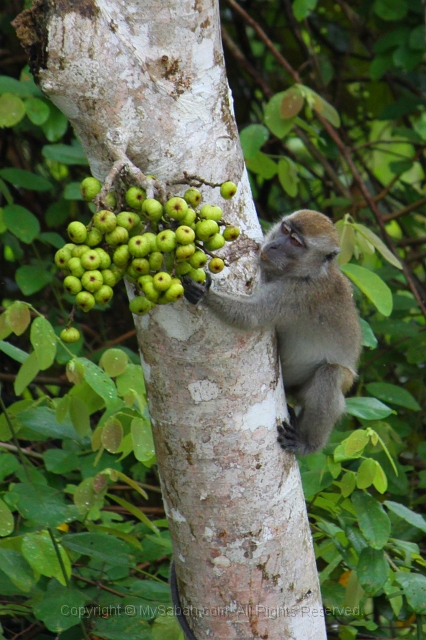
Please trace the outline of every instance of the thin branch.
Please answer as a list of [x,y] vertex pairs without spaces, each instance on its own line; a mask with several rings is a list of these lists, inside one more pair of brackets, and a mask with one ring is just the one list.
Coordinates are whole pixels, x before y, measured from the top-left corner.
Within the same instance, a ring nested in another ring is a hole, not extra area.
[[412,203],[393,213],[381,216],[385,222],[389,221],[405,215],[426,204],[426,196],[418,201]]
[[[23,448],[21,446],[20,451],[25,455],[33,457],[39,459],[43,460],[43,456],[40,454],[36,452],[34,452],[29,449]],[[0,442],[0,448],[14,452],[19,453],[18,447],[15,445],[9,444],[11,443]]]

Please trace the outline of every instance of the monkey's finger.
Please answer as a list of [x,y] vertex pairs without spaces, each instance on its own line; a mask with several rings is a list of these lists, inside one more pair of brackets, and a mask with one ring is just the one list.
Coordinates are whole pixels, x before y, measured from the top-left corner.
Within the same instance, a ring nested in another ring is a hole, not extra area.
[[182,282],[184,289],[184,295],[187,300],[192,304],[196,304],[201,301],[204,296],[208,290],[205,286],[195,282],[190,278],[184,275]]

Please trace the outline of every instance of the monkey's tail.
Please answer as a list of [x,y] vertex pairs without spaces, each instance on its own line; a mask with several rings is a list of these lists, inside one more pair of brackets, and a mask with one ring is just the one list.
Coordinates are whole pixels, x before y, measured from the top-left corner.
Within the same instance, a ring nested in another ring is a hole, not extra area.
[[172,601],[176,617],[184,633],[186,640],[197,640],[189,626],[185,616],[183,612],[183,607],[180,599],[177,582],[175,567],[173,560],[172,559],[170,566],[170,574],[169,581],[171,592]]

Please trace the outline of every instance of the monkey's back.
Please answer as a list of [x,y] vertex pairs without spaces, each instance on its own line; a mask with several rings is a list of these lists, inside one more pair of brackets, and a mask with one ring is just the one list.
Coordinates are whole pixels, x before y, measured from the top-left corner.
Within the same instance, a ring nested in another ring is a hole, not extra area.
[[291,284],[292,288],[298,286],[292,298],[297,298],[297,305],[291,309],[299,318],[297,322],[280,330],[280,326],[276,326],[284,382],[287,388],[296,387],[310,379],[317,368],[324,364],[337,364],[345,367],[355,374],[361,343],[361,333],[357,311],[353,300],[352,289],[349,282],[336,265],[331,265],[328,273],[322,277]]

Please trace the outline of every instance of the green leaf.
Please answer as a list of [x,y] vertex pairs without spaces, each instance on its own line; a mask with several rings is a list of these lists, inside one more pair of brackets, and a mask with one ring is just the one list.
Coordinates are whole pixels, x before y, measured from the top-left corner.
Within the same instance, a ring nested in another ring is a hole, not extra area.
[[385,556],[383,550],[377,550],[366,546],[361,552],[356,570],[359,582],[368,595],[366,596],[372,596],[381,590],[389,576],[390,568]]
[[30,337],[31,343],[37,355],[39,366],[42,371],[49,368],[53,363],[56,355],[57,343],[56,335],[51,324],[43,317],[37,317],[33,322],[31,326],[31,332]]
[[346,399],[346,412],[351,415],[364,420],[380,420],[394,413],[393,410],[375,398],[363,397],[354,397]]
[[50,113],[49,117],[46,122],[41,125],[44,133],[47,139],[51,142],[55,142],[63,136],[67,130],[68,126],[68,121],[65,115],[52,103],[49,105],[50,109]]
[[63,247],[65,243],[63,238],[58,233],[52,232],[43,232],[39,234],[38,239],[43,242],[49,244],[53,246],[57,249],[59,249]]
[[144,462],[150,460],[155,455],[155,451],[151,427],[149,423],[142,418],[133,418],[131,425],[131,431],[135,456],[137,460]]
[[90,386],[104,401],[107,407],[110,406],[117,401],[118,397],[116,386],[109,376],[99,367],[92,362],[85,358],[77,358],[75,362],[82,364],[84,368],[84,378]]
[[72,451],[60,449],[48,449],[43,454],[43,459],[47,470],[52,473],[62,475],[74,470],[79,469],[80,463],[78,456]]
[[411,525],[426,533],[426,521],[424,517],[420,514],[414,512],[402,504],[391,501],[384,501],[387,508],[400,518]]
[[12,329],[9,324],[7,320],[7,311],[4,311],[0,316],[0,341],[2,341],[6,338],[12,333]]
[[377,339],[371,327],[364,319],[360,318],[360,323],[362,334],[362,342],[363,346],[368,347],[371,349],[375,349],[377,347],[378,343]]
[[142,368],[141,365],[129,364],[124,372],[115,379],[119,395],[124,396],[133,390],[141,394],[145,395],[146,391]]
[[407,601],[412,610],[417,614],[424,615],[426,612],[426,577],[422,575],[403,572],[397,572],[395,575],[395,581],[400,584],[407,599]]
[[386,402],[397,405],[416,411],[422,410],[420,406],[410,392],[403,388],[389,383],[381,382],[369,383],[366,386],[367,391],[372,395]]
[[272,160],[265,154],[260,151],[257,155],[250,159],[246,160],[246,165],[249,170],[259,175],[263,178],[267,180],[271,179],[277,172],[277,164]]
[[348,456],[355,456],[362,452],[369,442],[369,437],[366,431],[362,429],[358,429],[353,431],[347,439],[342,442],[342,444],[344,447],[345,454]]
[[75,505],[76,505],[82,515],[86,515],[92,508],[97,507],[98,509],[102,508],[104,500],[104,492],[95,491],[94,486],[94,477],[84,479],[79,485],[78,485],[73,496]]
[[18,301],[12,304],[7,310],[7,322],[12,329],[15,334],[19,336],[25,332],[31,321],[31,317],[28,305],[22,302]]
[[71,202],[62,199],[53,203],[48,207],[45,215],[45,219],[46,223],[49,228],[55,228],[60,227],[64,224],[71,213]]
[[365,458],[362,462],[357,472],[357,489],[365,489],[369,487],[373,484],[376,474],[376,461],[371,458]]
[[258,124],[253,124],[244,128],[240,133],[240,141],[242,148],[244,157],[246,160],[254,157],[260,150],[263,145],[269,138],[269,131],[265,126]]
[[120,448],[122,442],[123,436],[123,427],[120,421],[114,417],[110,417],[104,425],[102,430],[101,437],[101,442],[107,451],[111,453],[116,453]]
[[[107,619],[96,618],[94,626],[92,630],[95,636],[107,640],[153,640],[151,629],[147,622],[139,618],[135,618],[123,615],[125,616],[111,616]],[[139,607],[136,606],[134,611],[138,611]],[[133,602],[130,606],[134,607]],[[180,640],[179,636],[176,640]]]
[[282,100],[286,98],[286,90],[273,96],[266,106],[264,113],[264,120],[265,124],[272,133],[279,138],[282,138],[290,132],[294,124],[294,120],[290,118],[283,118],[281,111]]
[[405,0],[375,0],[373,4],[373,10],[375,14],[381,18],[386,21],[396,21],[400,20],[406,16],[408,10],[408,6]]
[[0,351],[1,351],[21,364],[25,362],[29,358],[29,354],[9,343],[10,342],[0,341]]
[[46,270],[46,268],[42,266],[24,265],[17,269],[15,276],[16,282],[24,295],[29,296],[35,293],[51,282],[54,277],[52,273]]
[[[47,531],[40,531],[25,535],[22,542],[22,554],[34,570],[42,575],[49,577],[55,577],[62,585],[66,585],[65,579],[54,547],[51,538]],[[65,570],[67,577],[71,577],[71,564],[68,555],[58,542],[59,551]]]
[[177,618],[165,616],[161,616],[156,618],[152,626],[152,640],[184,640],[183,633],[176,619]]
[[71,200],[83,200],[81,192],[81,182],[71,182],[66,185],[63,193],[63,197],[66,201]]
[[49,106],[45,101],[38,98],[33,97],[28,99],[24,102],[26,113],[30,121],[35,125],[39,126],[45,123],[48,119],[50,115],[50,110]]
[[27,561],[25,559],[20,552],[10,549],[0,547],[0,563],[1,569],[19,589],[25,592],[29,592],[34,586],[35,582],[33,572]]
[[12,534],[14,530],[14,518],[12,513],[9,508],[4,502],[4,501],[0,499],[0,537],[8,536]]
[[126,353],[120,349],[114,348],[112,349],[107,349],[102,355],[99,364],[105,371],[110,377],[114,377],[119,376],[124,373],[129,363],[129,359]]
[[5,224],[9,231],[22,241],[28,244],[32,242],[37,236],[40,231],[40,225],[36,217],[26,208],[15,204],[8,205],[3,208],[3,219]]
[[17,96],[10,93],[6,93],[0,96],[0,128],[7,127],[12,127],[22,120],[25,115],[25,107],[23,101]]
[[146,525],[156,533],[159,534],[158,530],[148,517],[139,509],[134,505],[127,501],[115,495],[109,494],[108,493],[108,497],[115,502],[126,509],[130,513],[133,515]]
[[280,183],[284,190],[289,196],[293,198],[297,196],[298,190],[298,185],[299,179],[296,165],[291,159],[287,158],[281,158],[278,164],[278,175]]
[[38,484],[31,484],[26,482],[14,485],[11,492],[17,499],[17,508],[19,512],[23,517],[27,518],[44,527],[56,527],[63,523],[70,522],[79,518],[79,510],[73,505],[65,503],[63,494],[58,490],[46,485]]
[[90,415],[87,407],[83,400],[75,396],[70,396],[69,413],[74,428],[81,438],[91,435]]
[[22,82],[11,77],[10,76],[0,75],[0,94],[10,93],[15,94],[22,97],[29,97],[35,95],[41,96],[43,95],[40,89],[39,90],[32,79],[31,80]]
[[340,267],[346,276],[356,284],[359,288],[370,300],[383,315],[388,316],[391,314],[393,306],[392,294],[390,289],[384,281],[375,273],[361,266],[352,264],[347,264]]
[[42,149],[42,154],[47,160],[56,161],[62,164],[69,165],[87,165],[89,164],[83,148],[79,145],[74,146],[62,144],[54,144],[50,145],[45,145]]
[[347,223],[343,219],[336,222],[335,226],[337,231],[339,235],[339,242],[341,251],[338,257],[338,261],[340,265],[348,263],[351,259],[354,253],[355,246],[356,242],[354,229],[352,224]]
[[350,472],[346,472],[343,476],[341,482],[341,492],[343,497],[346,498],[350,496],[356,487],[356,479],[355,474]]
[[392,53],[385,53],[383,54],[378,54],[374,59],[370,65],[369,72],[370,78],[374,81],[380,80],[386,72],[394,67],[393,61],[393,57]]
[[351,500],[356,512],[358,522],[362,533],[370,546],[374,549],[381,550],[389,539],[391,528],[390,521],[381,504],[367,493],[356,492],[352,495]]
[[53,189],[53,184],[45,178],[32,172],[17,168],[5,168],[0,170],[0,176],[15,186],[34,191],[47,191]]
[[426,47],[425,28],[423,24],[420,24],[412,30],[409,37],[409,45],[411,49],[419,50],[424,51]]
[[284,91],[281,99],[280,112],[281,117],[285,119],[289,119],[294,117],[298,115],[302,108],[304,104],[304,97],[299,89],[299,85],[297,84]]
[[122,565],[127,566],[133,564],[134,560],[130,553],[130,548],[127,543],[117,539],[110,535],[102,533],[79,533],[77,534],[68,534],[63,536],[62,541],[64,546],[81,555],[85,555],[96,559],[111,565]]
[[401,263],[398,259],[388,248],[379,237],[368,228],[364,225],[357,223],[353,223],[353,227],[371,243],[387,261],[398,269],[402,269]]
[[33,351],[21,366],[16,377],[14,384],[14,388],[15,394],[19,396],[33,380],[39,372],[40,368],[38,362],[36,353]]
[[[47,592],[42,591],[33,605],[33,609],[35,617],[42,621],[48,630],[60,636],[67,636],[61,632],[80,624],[81,620],[80,616],[87,601],[87,597],[82,591],[71,586],[65,587],[57,584],[54,579],[49,583]],[[68,636],[74,638],[83,638],[81,631],[76,635]]]
[[316,8],[318,0],[294,0],[292,5],[293,13],[296,19],[300,22],[308,16],[310,12]]
[[55,410],[45,407],[39,407],[25,410],[19,414],[19,419],[25,427],[47,438],[61,439],[70,438],[68,439],[78,440],[80,439],[72,424],[68,421],[60,423],[56,420]]
[[[386,474],[381,465],[375,460],[376,468],[376,474],[373,483],[373,485],[378,492],[383,494],[387,491],[388,487],[388,482]],[[388,451],[384,446],[386,455],[390,457]],[[395,466],[393,460],[391,459],[392,466]]]

